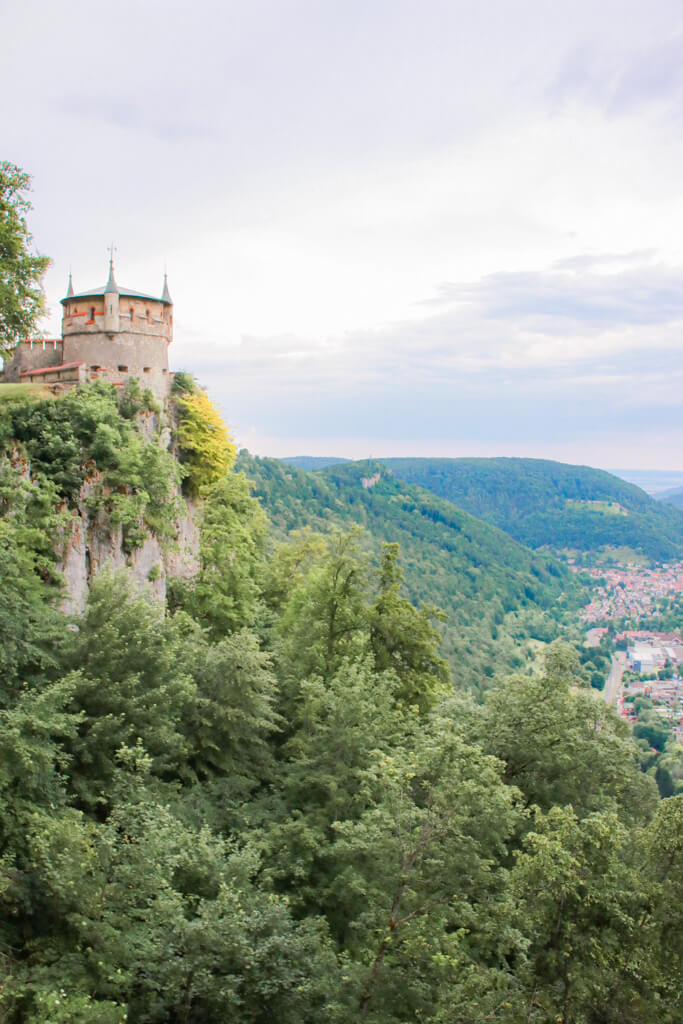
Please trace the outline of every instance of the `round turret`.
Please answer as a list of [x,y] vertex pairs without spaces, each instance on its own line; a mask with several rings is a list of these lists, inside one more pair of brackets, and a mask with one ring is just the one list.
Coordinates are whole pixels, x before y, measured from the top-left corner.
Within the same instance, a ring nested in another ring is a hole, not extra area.
[[172,340],[173,310],[166,275],[161,298],[119,286],[116,282],[112,259],[107,285],[87,291],[74,293],[70,275],[68,293],[61,301],[63,306],[62,336],[64,363],[86,362],[88,378],[103,377],[117,384],[138,376],[143,387],[148,387],[161,398],[168,393],[168,346]]

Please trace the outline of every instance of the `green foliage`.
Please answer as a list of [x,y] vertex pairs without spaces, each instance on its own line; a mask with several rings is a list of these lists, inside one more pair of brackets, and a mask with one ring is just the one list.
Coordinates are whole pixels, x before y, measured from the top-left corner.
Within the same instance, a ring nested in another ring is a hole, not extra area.
[[8,161],[0,161],[0,354],[8,354],[15,345],[35,331],[37,321],[44,312],[44,297],[42,287],[42,277],[49,264],[47,257],[33,255],[31,251],[32,239],[27,226],[26,214],[32,207],[25,194],[30,188],[30,176]]
[[[242,474],[220,473],[195,508],[201,538],[196,576],[172,583],[168,607],[122,572],[97,575],[82,617],[55,611],[54,542],[70,519],[56,506],[96,470],[102,480],[91,507],[124,524],[132,543],[143,526],[164,534],[163,504],[174,486],[169,454],[144,443],[136,425],[153,415],[134,386],[117,406],[110,388],[85,389],[61,401],[0,403],[3,461],[0,468],[0,1015],[5,1022],[138,1020],[142,1024],[319,1024],[483,1021],[583,1024],[680,1020],[683,881],[683,759],[668,739],[657,761],[587,684],[609,666],[609,646],[577,651],[551,641],[558,629],[550,616],[568,577],[552,560],[528,551],[440,499],[397,483],[375,467],[339,466],[305,477],[267,460],[252,460],[258,487],[287,541],[268,549],[263,513]],[[437,595],[446,598],[460,652],[490,631],[481,662],[486,700],[453,694],[439,649],[442,616],[431,604]],[[501,683],[497,653],[523,670]],[[644,725],[655,717],[651,703],[639,698]],[[543,666],[526,659],[532,649],[545,651]],[[326,532],[291,529],[308,521]],[[408,598],[430,596],[422,608]]]
[[124,574],[101,572],[93,582],[87,609],[78,631],[73,636],[69,660],[71,665],[76,707],[85,712],[85,721],[73,746],[72,785],[84,807],[92,807],[107,793],[115,774],[117,753],[122,746],[134,746],[139,739],[150,758],[150,770],[156,777],[165,778],[186,755],[184,722],[196,695],[195,683],[180,654],[183,634],[175,628],[175,622],[165,618],[162,606],[145,595],[131,592]]
[[[26,686],[5,681],[0,721],[0,937],[4,954],[3,1013],[9,1024],[24,1020],[181,1021],[203,1024],[229,1017],[240,1024],[348,1021],[399,1024],[409,1019],[451,1023],[454,1006],[467,1019],[592,1021],[638,1009],[639,1019],[677,1020],[680,944],[681,847],[680,799],[657,811],[652,780],[638,772],[638,752],[614,714],[576,683],[581,671],[571,649],[552,646],[543,674],[512,679],[478,707],[465,697],[444,696],[432,620],[401,597],[397,549],[388,545],[376,567],[354,533],[305,534],[277,550],[261,583],[260,639],[244,627],[221,637],[211,613],[197,621],[129,589],[124,575],[99,575],[76,631],[57,616],[50,620],[50,658],[15,656],[13,672]],[[9,586],[27,601],[44,586],[25,555]],[[27,616],[27,642],[39,645],[41,622]]]
[[638,819],[651,813],[656,798],[652,781],[641,774],[636,749],[630,737],[628,728],[611,709],[589,691],[575,689],[578,663],[575,652],[565,644],[558,643],[549,647],[544,672],[531,678],[513,677],[487,697],[476,731],[481,743],[504,762],[506,779],[521,790],[527,804],[547,810],[556,805],[570,805],[583,814],[618,807],[625,813]]
[[335,530],[325,537],[309,534],[295,535],[291,544],[281,546],[273,557],[265,583],[265,593],[279,619],[274,631],[280,673],[283,681],[319,678],[327,685],[343,664],[370,659],[374,672],[391,674],[395,701],[425,712],[447,692],[449,679],[446,663],[438,656],[439,636],[431,623],[439,615],[433,608],[416,609],[399,593],[402,580],[397,545],[386,545],[379,569],[375,569],[361,547],[362,532],[357,527],[346,533]]
[[51,487],[54,495],[74,505],[86,480],[92,481],[87,503],[90,511],[106,511],[111,526],[122,526],[124,550],[129,551],[140,545],[150,530],[164,542],[174,537],[177,507],[172,495],[179,480],[179,471],[174,459],[153,440],[145,441],[137,429],[135,416],[151,412],[148,396],[132,381],[124,392],[119,406],[115,389],[104,381],[77,388],[58,398],[52,396],[42,400],[18,399],[0,404],[0,447],[8,457],[18,450],[30,469],[32,479],[44,490]]
[[[54,616],[52,608],[53,588],[46,583],[40,571],[45,534],[40,542],[35,541],[33,527],[30,532],[28,548],[25,529],[11,516],[7,519],[0,519],[0,611],[0,677],[4,688],[13,690],[56,665],[55,651]],[[36,555],[35,546],[40,550]]]
[[235,459],[236,450],[219,413],[204,391],[196,387],[190,392],[183,386],[182,382],[176,385],[175,403],[178,411],[177,438],[179,457],[185,471],[183,486],[188,495],[197,496],[206,488],[218,482],[228,473]]
[[[255,490],[280,537],[307,527],[327,532],[333,524],[347,531],[354,523],[365,527],[364,543],[381,560],[383,542],[399,543],[405,577],[403,596],[428,608],[437,605],[446,615],[445,621],[431,620],[442,636],[442,654],[450,666],[452,678],[459,688],[481,690],[490,686],[494,676],[519,667],[532,657],[531,636],[550,641],[558,635],[558,624],[578,599],[578,587],[565,568],[547,556],[524,549],[505,534],[478,521],[450,503],[416,487],[404,485],[377,463],[352,463],[331,466],[320,472],[307,473],[273,459],[254,458],[242,451],[236,465],[255,483]],[[376,474],[380,475],[372,487],[362,486]]]
[[393,459],[383,461],[401,480],[418,485],[450,501],[481,519],[504,530],[517,540],[533,548],[572,549],[581,552],[620,547],[627,547],[655,562],[682,557],[683,551],[683,518],[677,510],[654,500],[639,488],[601,470],[536,459],[501,458],[489,459]]
[[118,402],[120,414],[127,419],[132,420],[140,414],[151,413],[160,414],[162,409],[149,388],[142,389],[138,378],[133,377],[128,379],[123,389]]
[[193,375],[185,371],[177,371],[173,374],[172,393],[176,395],[194,394],[198,393],[199,387]]
[[418,610],[401,593],[404,576],[398,562],[400,545],[384,543],[379,570],[379,584],[377,596],[369,611],[371,646],[377,668],[393,670],[401,682],[400,697],[408,704],[414,704],[424,711],[445,692],[449,681],[448,666],[437,654],[440,638],[433,624],[445,621],[445,615],[435,608],[425,607]]
[[258,503],[252,496],[250,484],[243,475],[234,473],[224,476],[205,490],[198,517],[200,536],[198,573],[192,579],[170,579],[169,584],[169,598],[172,607],[181,607],[210,627],[214,635],[220,636],[254,623],[259,605],[258,579],[262,563],[266,532],[266,519]]

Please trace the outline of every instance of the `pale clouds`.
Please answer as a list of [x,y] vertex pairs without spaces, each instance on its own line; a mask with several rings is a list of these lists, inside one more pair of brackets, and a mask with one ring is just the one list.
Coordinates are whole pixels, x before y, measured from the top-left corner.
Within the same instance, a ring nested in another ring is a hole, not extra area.
[[[386,455],[405,450],[449,454],[501,453],[550,454],[591,462],[599,451],[604,465],[613,465],[626,450],[662,467],[675,465],[683,436],[679,410],[683,393],[683,274],[655,264],[630,266],[634,254],[575,260],[575,265],[589,264],[585,271],[550,269],[546,272],[494,275],[472,283],[441,286],[436,303],[418,318],[368,331],[350,332],[322,341],[300,337],[249,337],[214,361],[211,348],[196,350],[196,366],[230,414],[239,442],[279,454],[293,453],[294,438],[305,439],[307,425],[316,424],[307,449],[314,453],[357,455],[372,451]],[[595,273],[593,265],[614,269]]]
[[[584,445],[587,460],[615,445],[607,464],[629,465],[637,437],[662,438],[678,436],[679,354],[683,322],[683,122],[683,12],[674,0],[483,1],[477,5],[458,0],[275,0],[119,1],[114,8],[75,0],[29,0],[0,11],[3,153],[35,176],[33,229],[39,248],[54,257],[47,285],[53,333],[70,263],[77,288],[104,280],[107,243],[115,238],[120,279],[143,290],[157,291],[167,262],[176,309],[175,365],[197,370],[211,386],[230,421],[268,452],[284,435],[317,452],[332,438],[422,446],[422,455],[447,444],[544,448]],[[666,458],[680,459],[672,441]]]

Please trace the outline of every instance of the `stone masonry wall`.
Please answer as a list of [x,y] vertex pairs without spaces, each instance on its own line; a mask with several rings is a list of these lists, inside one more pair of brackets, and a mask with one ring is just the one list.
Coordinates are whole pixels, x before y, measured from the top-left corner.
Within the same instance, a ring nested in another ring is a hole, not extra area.
[[11,357],[6,360],[1,380],[6,383],[15,383],[20,381],[21,372],[31,369],[38,369],[63,363],[63,344],[61,340],[47,339],[43,340],[23,341],[14,349]]
[[133,377],[138,377],[142,386],[147,387],[159,398],[164,398],[168,393],[168,341],[163,337],[121,331],[114,334],[72,334],[64,336],[64,362],[85,360],[90,371],[100,367],[108,372],[104,375],[114,383]]

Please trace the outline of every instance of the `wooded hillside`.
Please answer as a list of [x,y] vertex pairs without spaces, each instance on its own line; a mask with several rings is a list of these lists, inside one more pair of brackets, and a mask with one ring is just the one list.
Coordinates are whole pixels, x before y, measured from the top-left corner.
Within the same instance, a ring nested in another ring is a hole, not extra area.
[[273,459],[254,458],[243,452],[238,459],[238,467],[254,482],[255,491],[280,536],[307,527],[326,530],[333,524],[345,528],[358,523],[368,532],[367,542],[377,553],[383,540],[400,543],[407,592],[412,601],[440,607],[448,617],[442,627],[444,656],[448,659],[456,687],[482,690],[495,675],[520,667],[533,657],[533,639],[548,641],[556,637],[561,616],[578,600],[578,588],[569,572],[554,559],[528,550],[503,533],[423,489],[402,483],[380,463],[343,463],[308,473]]
[[511,458],[407,459],[390,458],[382,461],[402,480],[418,485],[452,502],[478,518],[504,530],[518,541],[533,548],[568,549],[591,551],[606,547],[627,547],[655,561],[683,558],[683,515],[676,509],[656,501],[639,488],[601,470],[544,460]]

